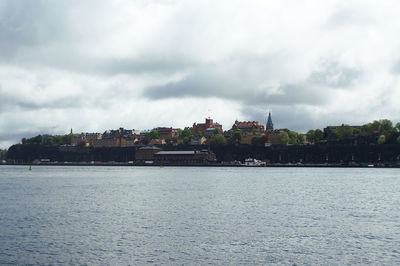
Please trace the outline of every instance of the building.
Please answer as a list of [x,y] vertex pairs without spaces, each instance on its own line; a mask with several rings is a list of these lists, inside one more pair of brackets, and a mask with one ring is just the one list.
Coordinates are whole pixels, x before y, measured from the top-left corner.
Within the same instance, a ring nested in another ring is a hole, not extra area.
[[166,143],[165,139],[160,138],[158,139],[151,139],[149,143],[147,144],[150,145],[165,145]]
[[216,158],[215,154],[207,150],[203,150],[199,151],[193,150],[195,151],[161,151],[154,154],[154,159],[157,164],[166,165],[204,165],[216,162]]
[[214,123],[212,118],[206,118],[205,121],[205,123],[198,123],[200,124],[194,123],[192,128],[191,130],[193,134],[201,133],[203,134],[205,133],[207,129],[214,128],[219,128],[220,132],[222,132],[222,125],[221,125],[218,123]]
[[203,145],[205,144],[207,140],[204,136],[199,136],[197,135],[192,137],[190,142],[192,146],[193,145]]
[[252,144],[252,139],[255,137],[260,137],[264,135],[263,133],[257,132],[250,132],[242,134],[241,143],[241,144],[245,144],[249,145]]
[[155,130],[158,132],[160,140],[161,139],[171,139],[176,137],[177,135],[177,129],[175,129],[171,127],[159,127],[154,129]]
[[232,130],[236,130],[238,129],[242,131],[242,133],[246,133],[253,132],[263,133],[264,131],[264,127],[260,122],[256,121],[248,121],[240,122],[236,120],[232,127]]
[[273,145],[281,144],[280,137],[281,139],[281,133],[284,133],[281,131],[277,130],[275,131],[274,131],[266,133],[266,137],[267,139],[266,143]]
[[133,130],[127,130],[123,128],[120,128],[116,130],[108,130],[103,133],[101,139],[95,139],[93,145],[96,147],[124,147],[131,146],[135,145],[138,141],[137,135],[137,131]]
[[274,129],[272,120],[271,115],[271,114],[269,111],[268,118],[266,126],[266,131],[270,131]]
[[154,154],[161,151],[161,149],[157,147],[153,146],[146,146],[138,149],[135,154],[135,160],[140,162],[141,161],[150,161],[154,160]]
[[71,140],[71,145],[74,146],[87,146],[94,145],[94,142],[97,140],[101,140],[102,138],[102,134],[100,133],[83,133],[83,131],[80,135],[74,136]]

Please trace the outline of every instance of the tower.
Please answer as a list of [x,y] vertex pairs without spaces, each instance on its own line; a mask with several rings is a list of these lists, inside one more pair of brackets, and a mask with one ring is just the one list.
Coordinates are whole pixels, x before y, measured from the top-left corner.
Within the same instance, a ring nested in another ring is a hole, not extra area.
[[269,112],[268,118],[266,126],[266,130],[268,131],[269,130],[273,130],[273,124],[272,122],[271,113]]

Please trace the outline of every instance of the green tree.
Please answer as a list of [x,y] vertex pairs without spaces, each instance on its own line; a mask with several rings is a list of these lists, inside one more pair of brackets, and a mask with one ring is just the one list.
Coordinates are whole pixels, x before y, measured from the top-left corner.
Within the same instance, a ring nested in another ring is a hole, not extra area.
[[353,128],[348,125],[343,125],[339,127],[334,131],[336,131],[338,136],[340,139],[344,139],[349,138],[353,136]]
[[37,136],[27,139],[26,140],[26,144],[31,144],[40,145],[42,142],[42,137],[41,135],[37,135]]
[[262,137],[260,136],[256,136],[252,138],[251,141],[253,146],[260,146],[264,144],[264,141]]
[[379,120],[380,125],[379,128],[380,133],[384,134],[386,136],[391,135],[394,130],[393,125],[391,121],[387,119],[382,119],[384,120]]
[[395,129],[397,131],[395,132],[400,133],[400,122],[398,122],[397,124],[396,122]]
[[379,136],[378,140],[378,144],[383,144],[387,141],[386,140],[385,134],[384,136],[383,134]]
[[214,129],[214,134],[217,135],[221,133],[220,130],[221,129],[217,127],[215,128]]
[[188,136],[187,136],[183,138],[183,143],[187,145],[191,143],[190,142],[191,138]]
[[153,129],[150,133],[149,136],[151,139],[159,139],[159,133],[157,131]]
[[314,130],[310,130],[306,133],[307,141],[311,143],[315,143],[315,132]]
[[305,138],[303,134],[298,134],[297,141],[299,143],[304,143],[305,139]]
[[289,129],[288,135],[289,139],[289,143],[292,144],[297,144],[298,142],[298,133],[294,131],[290,131]]
[[227,141],[225,137],[221,134],[217,134],[217,136],[216,134],[212,140],[212,144],[219,146],[221,146],[226,145]]
[[322,130],[318,129],[317,128],[314,132],[315,137],[315,141],[317,142],[321,140],[323,138],[323,134]]
[[189,137],[189,141],[190,139],[193,135],[191,131],[188,127],[185,127],[184,130],[183,129],[180,135],[182,138]]
[[242,134],[241,130],[237,129],[234,132],[232,137],[234,138],[232,139],[235,144],[237,144],[241,143],[242,135]]
[[290,140],[289,136],[287,132],[283,132],[279,134],[279,139],[281,144],[286,145],[288,144]]
[[307,140],[312,143],[316,143],[320,141],[323,137],[323,132],[319,129],[315,129],[317,130],[309,130],[306,134]]

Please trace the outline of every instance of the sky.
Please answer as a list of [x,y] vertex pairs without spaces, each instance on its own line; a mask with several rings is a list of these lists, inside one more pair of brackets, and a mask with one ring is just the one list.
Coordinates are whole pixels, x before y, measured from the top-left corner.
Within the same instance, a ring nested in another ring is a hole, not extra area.
[[129,129],[144,130],[160,126],[183,128],[210,116],[226,130],[237,120],[266,122],[270,110],[275,128],[288,128],[299,132],[341,124],[360,125],[379,119],[389,119],[396,123],[400,121],[400,22],[398,18],[399,0],[323,0],[217,0],[85,0],[51,1],[0,0],[0,148],[6,148],[26,137],[42,134],[65,134],[71,132],[100,132],[121,127]]

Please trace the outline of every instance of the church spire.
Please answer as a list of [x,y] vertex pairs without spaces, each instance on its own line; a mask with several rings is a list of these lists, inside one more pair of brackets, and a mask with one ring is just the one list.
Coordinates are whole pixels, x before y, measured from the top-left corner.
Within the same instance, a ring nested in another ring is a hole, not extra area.
[[273,130],[273,125],[270,111],[268,117],[268,118],[266,126],[266,130]]

